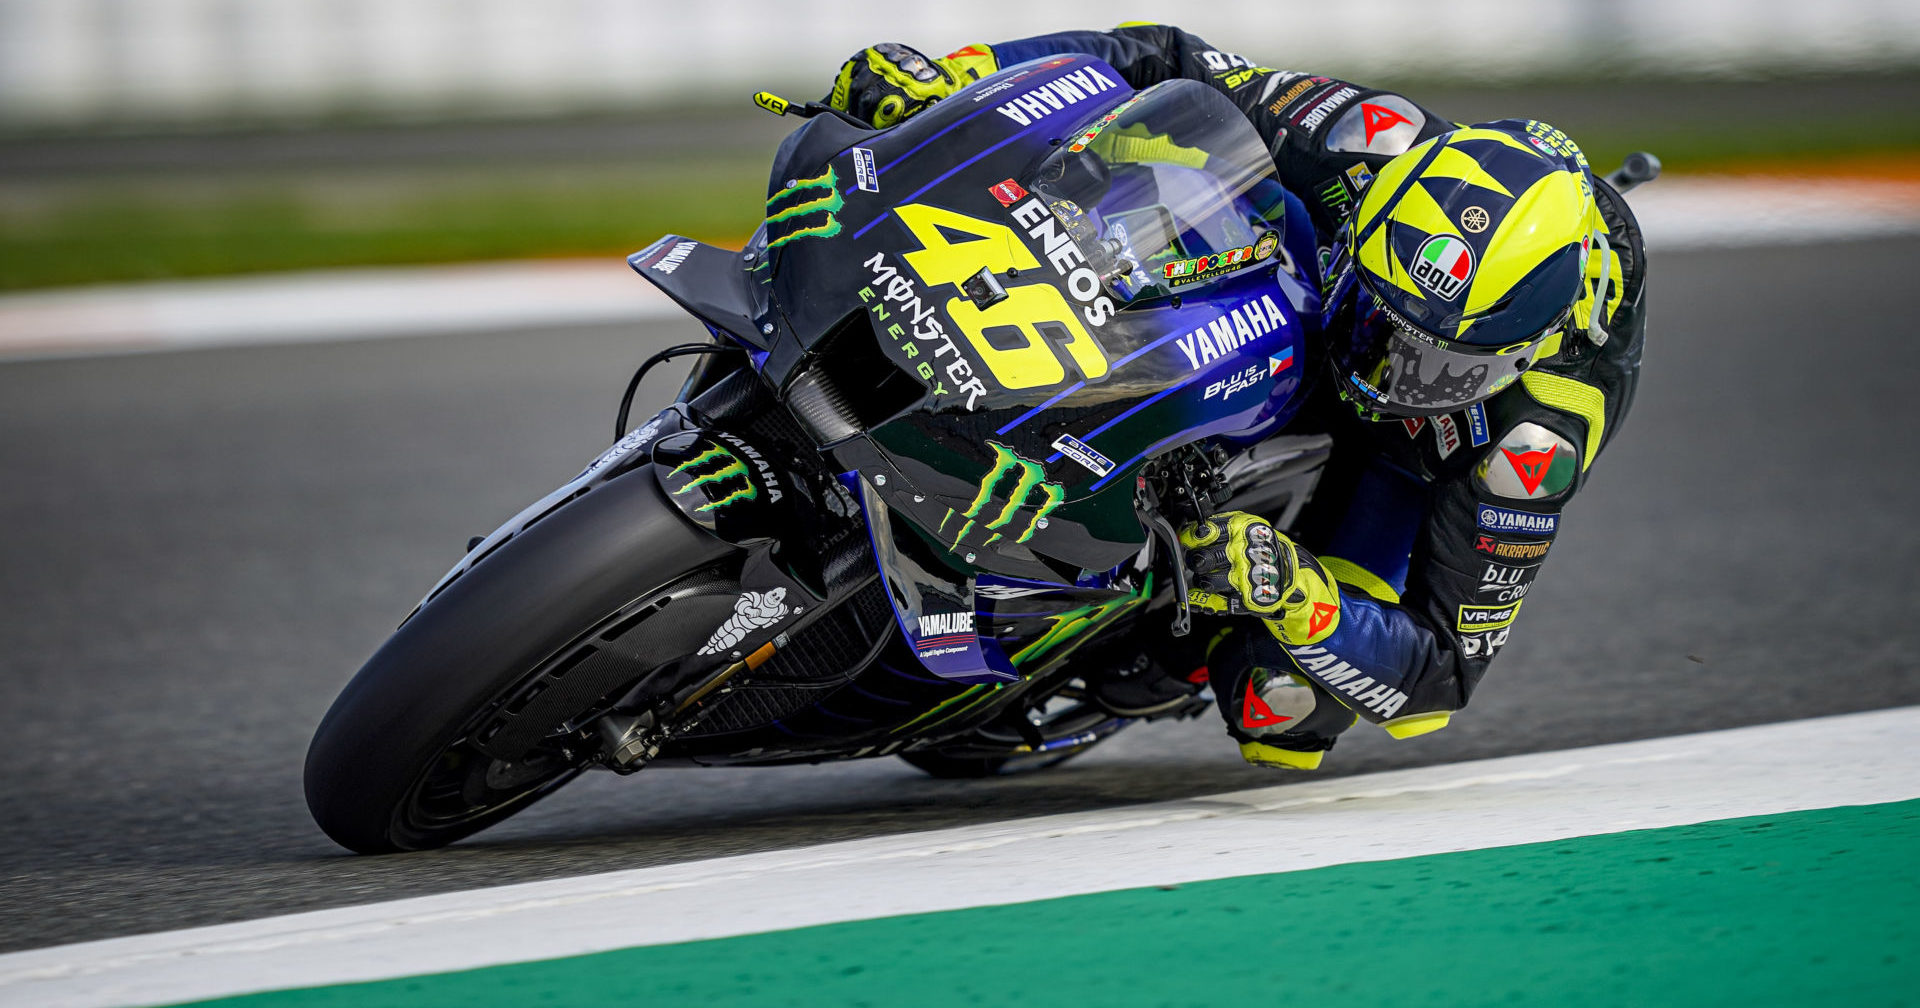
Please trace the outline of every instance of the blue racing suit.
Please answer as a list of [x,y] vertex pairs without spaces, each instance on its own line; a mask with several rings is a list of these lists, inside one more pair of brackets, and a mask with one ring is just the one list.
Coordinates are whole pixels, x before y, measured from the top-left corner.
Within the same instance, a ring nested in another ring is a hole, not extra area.
[[[1296,527],[1285,530],[1340,583],[1339,629],[1313,646],[1288,646],[1263,631],[1206,635],[1215,645],[1204,657],[1230,731],[1237,739],[1315,756],[1291,765],[1311,766],[1339,733],[1364,718],[1403,738],[1440,728],[1465,703],[1508,636],[1560,529],[1563,509],[1585,482],[1598,452],[1618,433],[1634,395],[1644,332],[1644,252],[1637,223],[1616,191],[1597,179],[1594,190],[1609,232],[1610,250],[1588,274],[1605,319],[1587,333],[1570,333],[1520,381],[1482,403],[1446,416],[1384,422],[1363,420],[1323,376],[1287,433],[1327,432],[1335,447],[1318,487]],[[1177,77],[1204,81],[1234,101],[1268,142],[1282,183],[1305,200],[1326,260],[1333,236],[1378,167],[1410,147],[1456,126],[1401,95],[1323,76],[1263,67],[1171,26],[1131,25],[1104,32],[1064,32],[962,50],[977,57],[986,48],[1000,67],[1061,53],[1086,52],[1107,61],[1136,89]],[[1308,360],[1310,375],[1330,374],[1322,361]]]

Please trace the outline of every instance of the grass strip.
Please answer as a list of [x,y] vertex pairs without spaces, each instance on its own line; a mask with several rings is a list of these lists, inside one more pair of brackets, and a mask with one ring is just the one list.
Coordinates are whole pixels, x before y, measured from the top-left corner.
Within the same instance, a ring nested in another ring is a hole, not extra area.
[[[369,169],[325,174],[299,171],[166,173],[0,183],[0,290],[348,266],[371,266],[523,258],[624,255],[669,232],[720,242],[737,242],[759,225],[767,155],[688,156],[667,162]],[[1911,165],[1920,150],[1920,117],[1893,116],[1871,129],[1840,130],[1835,123],[1780,123],[1763,130],[1733,130],[1658,119],[1626,130],[1611,124],[1588,130],[1569,126],[1598,169],[1607,170],[1631,150],[1652,150],[1673,172],[1776,169],[1817,175],[1824,163],[1868,159]]]
[[1313,1004],[1471,1006],[1501,1004],[1612,1008],[1622,1005],[1910,1005],[1920,987],[1920,880],[1910,867],[1920,843],[1920,801],[1763,816],[1509,847],[838,924],[369,983],[260,994],[210,1002],[228,1008],[328,1008],[364,1005],[448,1008],[488,1005],[597,1006],[622,1003],[757,1008],[882,1005],[948,1006],[1053,1003],[1148,1005]]

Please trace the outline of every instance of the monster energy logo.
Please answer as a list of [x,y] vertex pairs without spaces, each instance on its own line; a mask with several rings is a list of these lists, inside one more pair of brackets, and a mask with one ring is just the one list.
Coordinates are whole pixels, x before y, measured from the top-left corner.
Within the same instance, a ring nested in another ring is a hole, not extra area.
[[687,483],[672,491],[676,496],[702,486],[723,484],[736,479],[740,481],[740,487],[696,509],[701,512],[713,511],[739,500],[753,500],[759,496],[745,463],[726,448],[716,445],[675,467],[671,472],[675,475],[688,475],[690,471],[715,466],[704,472],[694,472]]
[[[767,202],[768,249],[776,248],[788,242],[811,237],[828,238],[840,233],[841,225],[834,213],[845,204],[837,186],[837,175],[830,164],[824,173],[813,178],[793,182],[773,195]],[[796,226],[800,218],[825,213],[824,221],[805,226]],[[777,229],[784,232],[773,238]]]
[[[982,479],[977,493],[966,510],[957,515],[963,522],[953,541],[955,549],[983,517],[989,503],[995,498],[994,489],[1010,477],[1014,480],[1011,490],[1005,495],[1006,505],[982,527],[993,532],[983,545],[991,545],[1002,538],[1000,530],[1009,526],[1024,508],[1032,508],[1031,514],[1015,542],[1026,543],[1038,528],[1044,525],[1048,514],[1063,502],[1064,492],[1060,484],[1043,481],[1044,472],[1041,464],[1022,457],[1005,445],[988,441],[996,456],[995,466]],[[940,525],[942,533],[956,514],[950,509]]]

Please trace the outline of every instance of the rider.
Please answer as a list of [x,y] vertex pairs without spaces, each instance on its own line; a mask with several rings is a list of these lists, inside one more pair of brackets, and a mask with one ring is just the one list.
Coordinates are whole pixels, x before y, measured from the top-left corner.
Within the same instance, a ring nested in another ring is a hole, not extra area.
[[1171,26],[1128,24],[1107,32],[1065,32],[991,45],[970,45],[938,60],[892,42],[865,49],[842,66],[827,103],[878,127],[890,126],[999,68],[1062,53],[1089,53],[1111,64],[1136,89],[1179,76],[1205,82],[1236,102],[1268,143],[1283,185],[1304,197],[1317,232],[1327,294],[1320,380],[1288,433],[1328,432],[1335,447],[1292,539],[1255,514],[1227,512],[1181,530],[1195,609],[1239,618],[1193,636],[1195,651],[1158,641],[1153,656],[1093,685],[1094,697],[1118,714],[1171,710],[1211,677],[1227,726],[1249,763],[1315,769],[1339,734],[1365,718],[1400,739],[1438,730],[1467,700],[1513,623],[1558,530],[1560,514],[1632,403],[1644,331],[1644,257],[1639,230],[1627,206],[1563,133],[1535,120],[1505,120],[1462,127],[1395,93],[1321,76],[1261,67]]

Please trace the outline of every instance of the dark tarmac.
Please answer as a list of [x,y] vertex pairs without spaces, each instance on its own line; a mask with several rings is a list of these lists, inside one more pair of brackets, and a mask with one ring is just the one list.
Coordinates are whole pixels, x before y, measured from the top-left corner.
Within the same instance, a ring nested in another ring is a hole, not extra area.
[[[466,543],[574,473],[605,444],[625,374],[652,349],[699,333],[690,320],[634,331],[599,329],[272,346],[0,365],[0,761],[0,951],[430,893],[1283,783],[1289,778],[1243,766],[1213,719],[1135,728],[1073,764],[1032,776],[970,783],[931,780],[897,760],[771,770],[653,770],[629,779],[591,775],[513,821],[445,851],[371,859],[338,850],[307,819],[299,776],[309,735],[336,691]],[[1404,743],[1358,728],[1330,758],[1330,774],[1350,774],[1919,703],[1920,607],[1908,573],[1920,565],[1920,467],[1904,404],[1920,384],[1910,293],[1920,256],[1903,240],[1656,256],[1651,340],[1638,406],[1569,514],[1545,574],[1474,705],[1442,733]],[[641,394],[642,407],[664,405],[678,378],[661,374]],[[1820,761],[1816,751],[1780,753],[1781,761]]]

